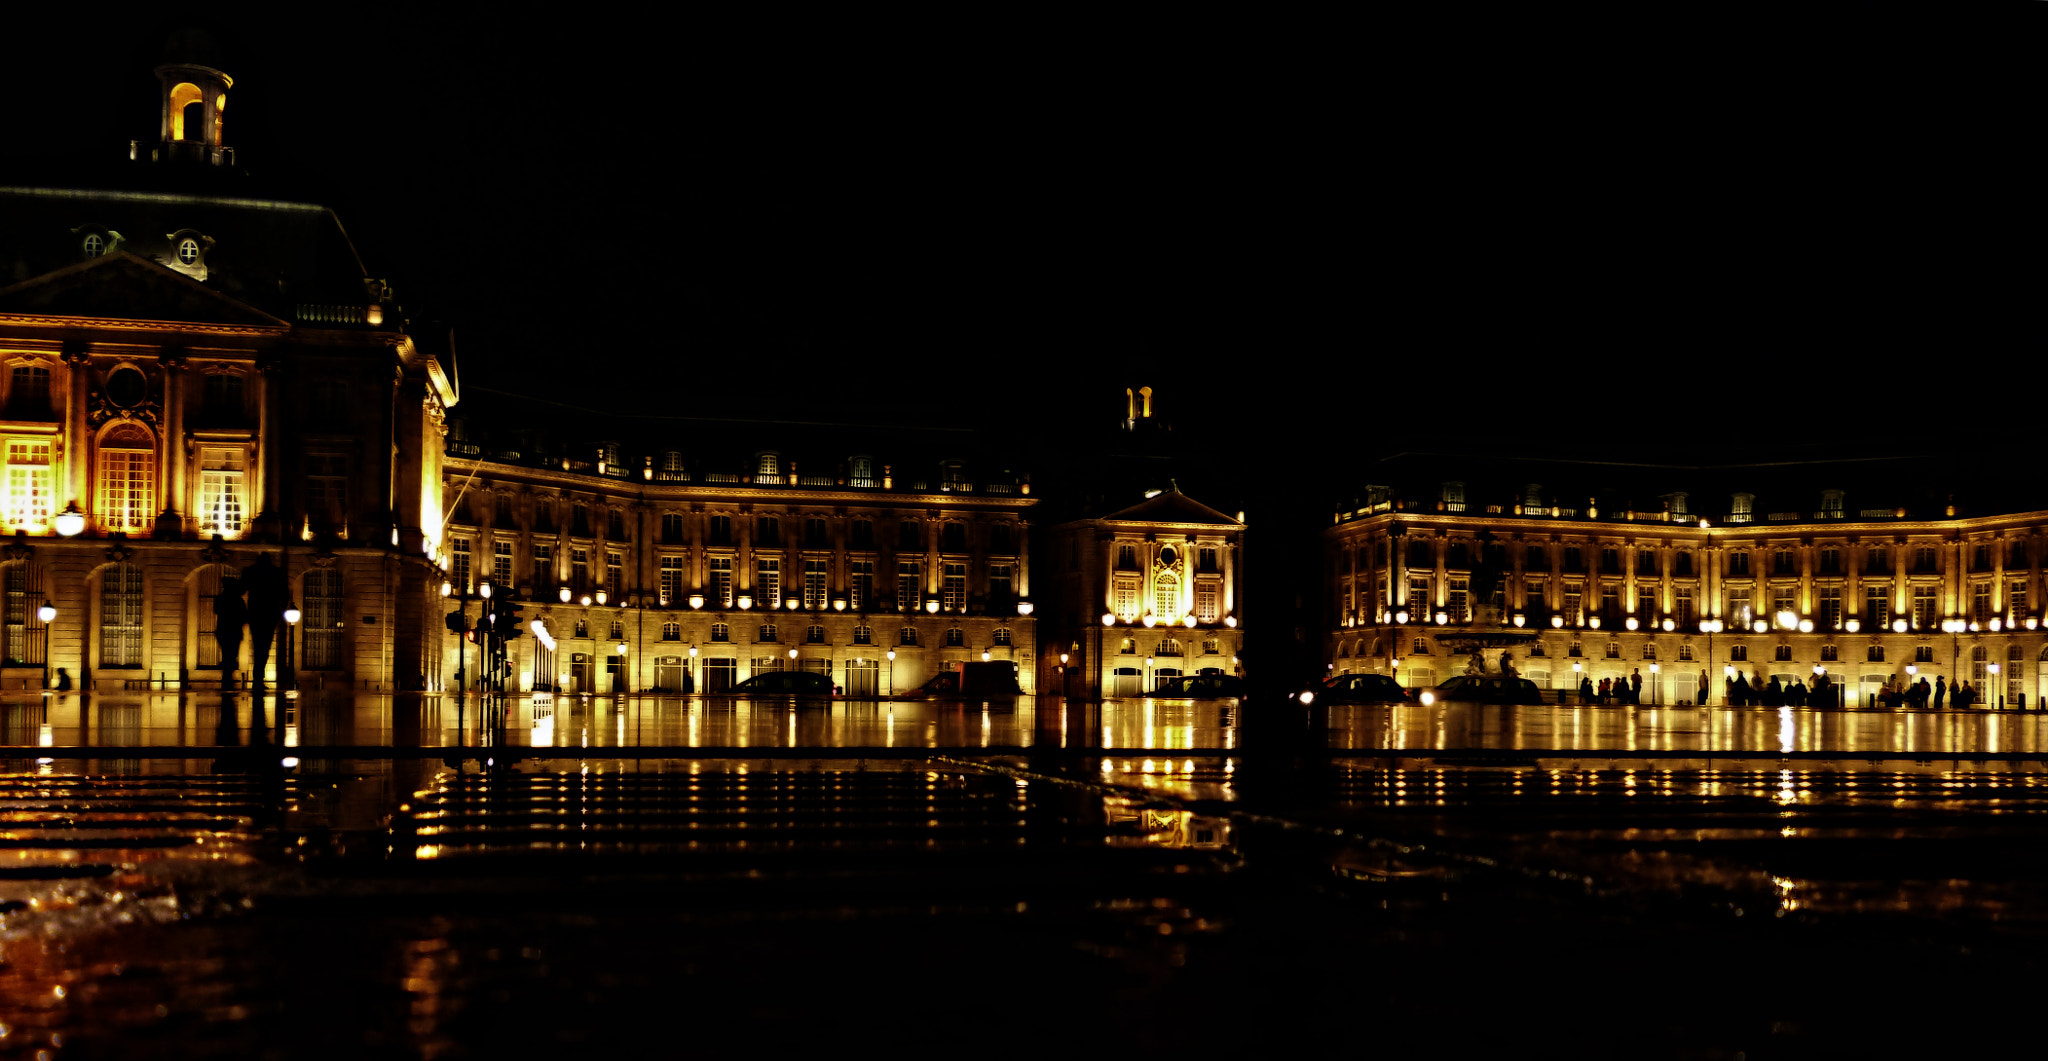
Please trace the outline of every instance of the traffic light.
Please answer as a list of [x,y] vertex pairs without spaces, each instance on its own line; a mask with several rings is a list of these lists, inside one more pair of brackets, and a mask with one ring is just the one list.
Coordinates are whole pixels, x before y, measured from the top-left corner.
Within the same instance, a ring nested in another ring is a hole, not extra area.
[[513,602],[501,602],[498,606],[494,633],[502,641],[512,641],[520,637],[524,632],[520,614],[521,605]]
[[469,623],[465,612],[458,609],[447,614],[445,621],[447,628],[452,632],[462,633],[469,629]]

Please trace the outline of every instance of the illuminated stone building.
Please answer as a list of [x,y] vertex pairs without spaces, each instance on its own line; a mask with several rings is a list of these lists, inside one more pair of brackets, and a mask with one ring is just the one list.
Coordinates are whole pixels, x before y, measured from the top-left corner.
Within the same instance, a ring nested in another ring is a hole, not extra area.
[[[0,186],[0,448],[5,460],[0,553],[5,687],[37,686],[59,667],[86,688],[178,687],[250,668],[248,644],[240,660],[219,660],[212,597],[224,579],[265,560],[280,566],[304,619],[288,640],[302,682],[392,688],[424,684],[442,649],[430,555],[438,551],[442,411],[455,397],[444,366],[410,334],[387,286],[369,276],[334,214],[324,206],[254,196],[221,138],[230,76],[189,57],[162,65],[162,141],[138,144],[90,187]],[[46,600],[56,614],[46,625],[37,614]]]
[[1104,516],[1066,521],[1049,529],[1046,579],[1048,609],[1044,662],[1048,680],[1075,696],[1129,696],[1151,691],[1162,679],[1194,674],[1238,674],[1241,637],[1237,612],[1242,583],[1244,523],[1171,488]]
[[1850,706],[1867,705],[1886,682],[1959,677],[1984,692],[1984,706],[2032,704],[2048,692],[2048,631],[2042,631],[2043,563],[2048,554],[2048,504],[1974,453],[1954,457],[1633,466],[1499,457],[1403,455],[1373,469],[1374,484],[1335,513],[1324,535],[1325,660],[1330,672],[1392,672],[1407,686],[1431,685],[1466,670],[1470,660],[1438,637],[1486,626],[1537,631],[1534,642],[1509,650],[1514,666],[1544,689],[1575,688],[1579,678],[1645,676],[1643,702],[1698,702],[1698,675],[1709,673],[1719,703],[1730,667],[1758,682],[1814,681],[1816,667],[1845,684]]
[[604,441],[596,424],[574,436],[601,439],[560,450],[549,441],[563,431],[535,429],[537,414],[502,408],[486,417],[454,421],[444,477],[450,521],[441,559],[455,589],[490,579],[524,599],[523,621],[539,620],[553,646],[532,635],[511,646],[521,690],[716,692],[765,670],[800,669],[826,674],[850,696],[904,694],[963,661],[1014,660],[1025,691],[1037,688],[1028,516],[1036,503],[1028,480],[970,452],[970,444],[854,425],[807,429],[792,425],[666,421],[646,428],[640,441]]

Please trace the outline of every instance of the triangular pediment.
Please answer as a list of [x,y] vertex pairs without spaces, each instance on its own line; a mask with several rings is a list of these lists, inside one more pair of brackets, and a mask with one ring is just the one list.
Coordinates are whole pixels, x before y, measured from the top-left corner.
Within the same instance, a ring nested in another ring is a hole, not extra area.
[[1108,521],[1172,524],[1215,525],[1234,527],[1242,526],[1238,521],[1199,502],[1175,490],[1169,490],[1147,499],[1139,504],[1104,517]]
[[201,283],[154,262],[118,250],[0,290],[0,314],[104,320],[187,323],[200,325],[253,327],[289,327],[288,323],[211,289]]

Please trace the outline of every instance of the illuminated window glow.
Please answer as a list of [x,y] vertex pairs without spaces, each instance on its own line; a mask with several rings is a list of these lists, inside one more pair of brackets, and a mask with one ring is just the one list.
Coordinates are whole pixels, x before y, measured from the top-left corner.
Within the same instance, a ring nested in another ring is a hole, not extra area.
[[124,433],[120,435],[110,435],[99,450],[99,485],[98,516],[101,524],[106,530],[138,534],[147,532],[155,515],[154,492],[154,454],[147,437],[132,437]]
[[202,451],[201,490],[199,512],[203,533],[216,533],[227,539],[240,538],[244,525],[245,512],[244,453],[238,448],[207,448]]

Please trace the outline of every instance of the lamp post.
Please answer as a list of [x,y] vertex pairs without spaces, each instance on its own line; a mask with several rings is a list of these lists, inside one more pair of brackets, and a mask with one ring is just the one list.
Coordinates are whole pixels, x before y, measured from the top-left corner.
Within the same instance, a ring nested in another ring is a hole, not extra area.
[[286,625],[282,665],[280,671],[280,684],[288,691],[296,688],[295,640],[297,624],[304,615],[289,595],[282,616]]
[[615,646],[615,652],[619,659],[619,666],[613,692],[617,695],[631,692],[627,660],[628,648],[628,642],[622,638]]
[[[48,627],[58,613],[53,603],[47,598],[38,608],[36,613],[38,620],[44,625],[43,638],[43,653],[44,658],[43,677],[43,687],[48,690],[50,682],[49,651],[49,640]],[[86,676],[82,669],[81,680]]]
[[893,648],[886,651],[888,683],[883,697],[887,698],[893,695],[893,665],[896,658],[896,652]]

